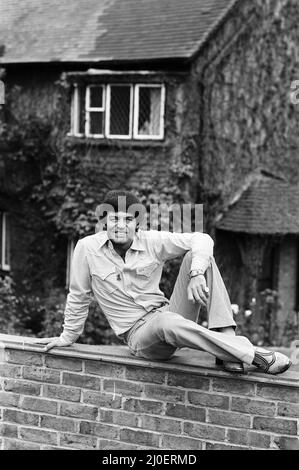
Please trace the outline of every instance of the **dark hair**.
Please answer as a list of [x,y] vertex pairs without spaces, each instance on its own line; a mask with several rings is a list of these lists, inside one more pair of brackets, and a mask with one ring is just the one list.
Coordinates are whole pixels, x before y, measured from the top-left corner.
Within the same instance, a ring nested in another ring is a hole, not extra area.
[[[142,204],[138,197],[129,191],[123,190],[110,190],[106,195],[101,204],[106,204],[112,206],[115,212],[123,211],[127,212],[130,207],[136,204]],[[136,219],[140,212],[133,210],[133,214]],[[121,199],[122,204],[120,205],[119,196]],[[105,215],[105,212],[101,217],[102,219]]]

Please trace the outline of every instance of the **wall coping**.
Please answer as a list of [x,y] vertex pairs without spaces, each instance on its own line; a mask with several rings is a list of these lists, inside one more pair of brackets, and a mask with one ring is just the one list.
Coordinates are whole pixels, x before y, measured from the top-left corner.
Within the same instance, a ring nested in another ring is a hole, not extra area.
[[[62,348],[54,348],[45,354],[58,356],[66,358],[74,358],[112,363],[156,369],[163,369],[163,371],[192,373],[194,375],[207,376],[211,376],[219,378],[231,378],[250,382],[254,382],[295,387],[299,388],[299,368],[292,365],[290,369],[281,375],[276,376],[259,372],[254,366],[245,366],[246,374],[240,374],[225,372],[220,367],[215,365],[214,357],[210,354],[203,351],[192,350],[188,348],[183,348],[177,351],[173,357],[167,361],[152,361],[134,357],[130,352],[128,347],[124,345],[102,345],[98,346],[81,344],[77,343],[71,346]],[[44,346],[35,343],[41,340],[36,338],[4,334],[0,334],[0,348],[9,349],[21,350],[29,352],[44,353]],[[278,350],[291,357],[293,350],[289,348],[274,348]]]

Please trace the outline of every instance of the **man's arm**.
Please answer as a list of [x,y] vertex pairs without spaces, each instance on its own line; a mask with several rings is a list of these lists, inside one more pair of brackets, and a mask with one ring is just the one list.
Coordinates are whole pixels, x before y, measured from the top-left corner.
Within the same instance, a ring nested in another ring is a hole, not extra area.
[[210,264],[213,254],[214,240],[207,234],[198,232],[190,233],[175,233],[159,231],[149,231],[149,237],[152,241],[154,250],[158,259],[165,261],[169,259],[175,258],[186,253],[187,251],[191,251],[192,257],[191,270],[199,270],[204,273]]
[[190,251],[192,257],[190,271],[197,271],[196,276],[191,278],[187,289],[188,295],[188,299],[193,302],[197,302],[203,305],[207,306],[208,297],[209,295],[204,274],[210,264],[213,254],[214,240],[207,234],[198,232],[192,233],[178,233],[151,231],[150,235],[157,258],[163,261],[177,257]]
[[48,338],[44,338],[38,342],[47,345],[45,349],[47,351],[52,348],[58,346],[68,346],[75,342],[83,331],[85,322],[88,315],[88,309],[91,299],[91,287],[90,274],[85,252],[85,248],[83,242],[79,240],[74,250],[71,269],[71,277],[69,293],[67,297],[66,305],[64,315],[63,331],[60,337]]

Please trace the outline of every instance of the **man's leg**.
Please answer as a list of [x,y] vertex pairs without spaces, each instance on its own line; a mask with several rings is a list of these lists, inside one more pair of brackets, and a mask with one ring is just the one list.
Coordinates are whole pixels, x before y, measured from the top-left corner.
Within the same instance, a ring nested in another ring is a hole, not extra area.
[[[291,363],[287,356],[277,352],[274,353],[262,348],[257,348],[252,345],[248,339],[243,336],[236,336],[234,331],[236,324],[233,317],[230,300],[222,278],[214,259],[212,257],[211,264],[207,270],[206,275],[207,284],[209,288],[209,298],[207,307],[208,317],[208,326],[210,330],[204,329],[203,334],[217,347],[217,337],[209,336],[210,333],[219,332],[222,339],[225,335],[229,343],[222,346],[227,354],[231,354],[235,358],[231,359],[223,359],[216,348],[209,351],[220,359],[226,361],[225,368],[232,371],[237,371],[232,364],[227,364],[227,361],[231,362],[236,360],[250,364],[245,358],[253,355],[252,363],[256,366],[262,368],[265,372],[274,374],[283,372],[289,368]],[[199,313],[199,304],[188,301],[187,292],[187,288],[189,281],[188,275],[190,271],[191,263],[191,252],[187,252],[183,260],[168,308],[171,311],[177,313],[185,318],[193,320],[193,322],[197,322]],[[234,348],[230,349],[229,344],[239,347],[237,354]]]
[[146,315],[139,324],[137,328],[130,333],[128,337],[128,344],[131,350],[135,355],[149,359],[158,359],[165,360],[172,356],[176,349],[186,347],[194,349],[207,351],[225,361],[231,361],[238,360],[251,365],[254,355],[254,348],[247,338],[240,336],[231,336],[221,333],[209,330],[199,325],[193,321],[185,318],[181,315],[163,308],[163,309],[152,312]]
[[[227,329],[233,331],[236,326],[233,316],[229,296],[214,258],[211,258],[211,264],[206,271],[206,279],[209,290],[209,296],[207,308],[208,318],[208,325],[209,329]],[[190,320],[197,322],[200,310],[200,304],[189,301],[187,295],[187,288],[189,281],[189,276],[191,265],[191,253],[189,250],[184,257],[180,269],[173,291],[172,295],[170,299],[169,310],[177,313]]]

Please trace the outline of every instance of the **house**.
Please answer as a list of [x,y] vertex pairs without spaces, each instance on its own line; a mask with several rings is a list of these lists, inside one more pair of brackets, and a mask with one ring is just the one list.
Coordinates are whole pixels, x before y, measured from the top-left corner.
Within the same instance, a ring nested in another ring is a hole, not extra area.
[[[283,304],[279,317],[281,335],[286,318],[297,308],[298,290],[297,260],[298,240],[297,204],[292,198],[298,195],[298,108],[289,99],[290,84],[296,77],[298,33],[296,23],[299,7],[295,0],[183,0],[35,0],[0,0],[0,60],[7,99],[2,108],[2,122],[8,124],[1,133],[0,204],[2,223],[2,271],[12,273],[18,284],[27,281],[47,294],[65,287],[65,273],[70,261],[74,239],[94,231],[94,209],[107,189],[123,187],[136,191],[144,201],[187,202],[204,203],[205,229],[216,239],[216,255],[231,295],[231,300],[246,307],[261,288],[278,289]],[[277,200],[280,209],[279,221],[272,224]]]

